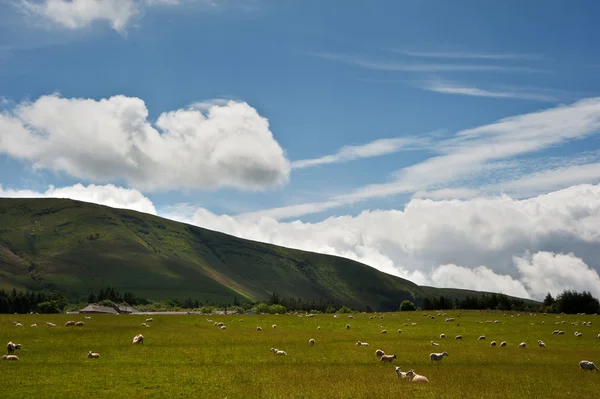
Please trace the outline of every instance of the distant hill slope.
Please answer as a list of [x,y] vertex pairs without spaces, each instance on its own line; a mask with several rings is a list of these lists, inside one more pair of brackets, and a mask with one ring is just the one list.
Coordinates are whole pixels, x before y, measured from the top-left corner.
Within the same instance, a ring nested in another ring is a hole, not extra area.
[[200,300],[230,301],[235,297],[256,300],[267,299],[273,291],[284,297],[296,297],[305,300],[333,300],[362,310],[368,305],[374,310],[397,309],[402,300],[409,299],[420,303],[425,296],[440,295],[462,298],[474,291],[421,287],[407,280],[386,274],[366,265],[343,258],[297,250],[251,241],[142,213],[66,199],[0,199],[0,288],[39,290],[59,289],[72,300],[86,299],[90,291],[96,291],[109,285],[123,292],[130,291],[139,296],[157,300],[189,297]]

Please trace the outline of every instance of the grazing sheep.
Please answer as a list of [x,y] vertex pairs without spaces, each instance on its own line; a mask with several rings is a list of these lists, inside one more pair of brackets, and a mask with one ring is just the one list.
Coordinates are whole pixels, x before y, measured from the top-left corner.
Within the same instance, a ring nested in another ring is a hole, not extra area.
[[435,341],[431,341],[431,345],[434,346],[439,346],[439,344],[434,342]]
[[225,330],[228,328],[224,325],[220,327],[221,330]]
[[369,346],[369,343],[358,341],[356,344],[356,346]]
[[95,353],[90,351],[88,353],[88,358],[98,358],[100,357],[99,353]]
[[558,335],[564,335],[565,334],[564,331],[562,331],[562,330],[558,332]]
[[539,347],[547,348],[546,347],[546,345],[543,341],[539,340],[538,339],[538,343],[537,341]]
[[485,340],[486,338],[486,337],[482,335],[482,336],[479,337],[478,340]]
[[349,319],[353,319],[355,318],[351,315],[349,315],[348,317]]
[[350,325],[348,323],[346,326],[346,330],[349,330],[350,329]]
[[400,367],[396,366],[395,369],[396,374],[399,380],[400,379],[407,379],[407,372],[402,372],[400,369]]
[[380,362],[392,362],[395,358],[396,360],[396,355],[385,355],[385,354],[380,357]]
[[600,371],[596,365],[593,362],[589,361],[583,360],[579,362],[579,367],[580,365],[581,370],[588,371]]
[[442,335],[441,333],[439,338],[441,339],[445,339],[446,338],[445,334],[442,333]]
[[22,324],[17,322],[13,324],[16,326],[14,327],[22,327]]
[[500,343],[500,347],[505,347],[507,346],[507,342],[505,341],[503,341]]
[[85,319],[91,319],[91,316],[85,316]]
[[317,330],[320,330],[321,327],[319,326],[317,326]]
[[552,335],[558,335],[559,334],[559,330],[554,330],[552,333]]
[[490,344],[491,347],[495,347],[497,345],[496,341],[492,341]]
[[72,326],[76,325],[75,324],[75,321],[68,321],[65,323],[65,327]]
[[11,341],[10,340],[7,344],[7,353],[9,354],[13,354],[15,350],[20,350],[21,348],[21,344],[15,344]]
[[429,380],[424,376],[414,373],[414,370],[410,369],[406,374],[407,377],[410,381],[415,382],[429,382]]
[[387,331],[386,330],[382,330],[381,333],[382,334],[387,334]]
[[271,350],[270,351],[277,355],[286,355],[288,354],[284,351],[279,350],[275,348],[271,348]]
[[260,327],[256,327],[256,331],[262,331],[262,328]]
[[598,338],[600,339],[600,334],[598,334]]
[[526,347],[526,343],[524,342],[523,342],[519,344],[519,348],[524,348]]
[[146,323],[142,323],[141,326],[143,327],[147,327],[147,324]]
[[576,331],[575,334],[576,337],[581,337],[582,335],[582,333]]
[[377,358],[382,358],[380,357],[385,355],[385,352],[383,350],[377,349],[375,352]]
[[152,322],[153,320],[153,318],[150,318],[146,319],[146,322]]
[[75,326],[79,326],[80,327],[84,326],[84,322],[80,321],[79,321],[75,323]]
[[133,344],[143,344],[143,339],[145,338],[141,335],[143,334],[139,334],[135,336],[134,336],[133,340]]
[[37,323],[36,325],[35,323],[30,326],[31,327],[37,327]]
[[15,355],[3,355],[2,358],[4,360],[19,360],[19,358]]
[[46,325],[49,327],[56,327],[57,325],[53,323],[49,322],[46,322]]
[[398,333],[400,333],[401,335],[402,331],[401,329],[400,329],[398,329]]
[[217,322],[216,325],[217,327],[221,327],[225,324],[222,322]]
[[272,327],[272,329],[276,329],[277,325],[276,327],[276,324],[273,324]]
[[447,318],[446,317],[445,322],[450,322],[454,321],[454,318]]
[[455,338],[455,340],[462,340],[463,339],[462,335],[457,335]]
[[430,361],[432,364],[435,360],[435,362],[440,362],[443,358],[444,356],[448,356],[450,355],[446,352],[442,352],[444,353],[431,353],[430,356]]
[[313,346],[315,344],[315,340],[311,338],[309,341],[309,345]]

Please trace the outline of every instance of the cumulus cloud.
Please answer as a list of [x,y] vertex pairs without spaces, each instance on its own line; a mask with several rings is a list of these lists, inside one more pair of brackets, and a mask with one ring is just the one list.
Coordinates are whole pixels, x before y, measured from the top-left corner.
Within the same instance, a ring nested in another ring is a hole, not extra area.
[[51,186],[44,192],[38,192],[30,190],[17,190],[7,189],[0,187],[0,197],[17,198],[65,198],[94,203],[120,209],[128,209],[146,213],[156,215],[156,210],[151,200],[138,191],[115,186],[111,184],[107,185],[92,185],[85,186],[81,184],[74,184],[76,185],[66,187],[58,188]]
[[154,125],[147,119],[148,111],[142,99],[120,95],[100,100],[76,98],[63,98],[57,95],[40,96],[34,103],[22,103],[8,111],[0,112],[0,153],[5,153],[14,158],[31,163],[36,169],[47,169],[97,183],[125,181],[132,187],[142,190],[178,189],[182,188],[203,189],[230,187],[246,190],[260,190],[278,186],[288,181],[290,167],[289,162],[270,130],[268,121],[247,103],[230,101],[225,104],[215,103],[205,109],[187,108],[161,114]]
[[[520,296],[538,298],[559,283],[562,277],[553,272],[552,281],[537,287],[532,284],[532,271],[521,265],[527,253],[574,253],[594,270],[600,267],[597,257],[597,250],[600,240],[600,185],[580,185],[527,199],[515,199],[508,196],[492,197],[479,197],[462,200],[449,200],[413,199],[401,210],[386,210],[364,211],[356,216],[331,217],[319,222],[311,223],[299,221],[282,222],[270,216],[249,214],[233,216],[215,214],[201,207],[191,214],[171,209],[164,216],[249,239],[305,250],[341,256],[362,262],[385,272],[409,279],[419,284],[500,291]],[[589,285],[572,279],[574,287],[587,290]]]

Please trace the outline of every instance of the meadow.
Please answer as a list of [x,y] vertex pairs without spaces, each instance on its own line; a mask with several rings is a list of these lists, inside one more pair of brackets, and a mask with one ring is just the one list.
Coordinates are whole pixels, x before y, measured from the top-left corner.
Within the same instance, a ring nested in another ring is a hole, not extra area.
[[[421,311],[383,314],[354,314],[353,320],[344,315],[336,318],[329,314],[308,318],[295,315],[154,315],[149,328],[140,326],[149,315],[93,315],[88,320],[82,315],[0,315],[0,342],[4,345],[9,341],[22,344],[22,350],[16,352],[20,361],[0,361],[0,380],[3,398],[250,398],[362,398],[385,397],[438,398],[543,398],[596,397],[600,391],[600,372],[582,372],[577,365],[581,359],[590,360],[600,366],[600,317],[592,315],[535,315],[499,312],[447,311],[456,321],[448,323],[434,311],[435,319],[423,316]],[[395,366],[427,376],[431,383],[421,384],[398,380],[394,371]],[[375,356],[376,348],[398,356],[392,364],[381,364]],[[429,353],[444,351],[450,353],[440,364],[430,364]],[[132,337],[140,332],[145,337],[143,345],[132,345]],[[67,320],[84,321],[85,327],[64,327]],[[273,347],[286,351],[289,356],[276,356],[268,350]],[[508,342],[508,347],[490,347],[491,340]],[[87,359],[88,350],[100,353],[100,359]],[[214,326],[214,321],[225,322],[226,331]],[[536,346],[538,338],[547,343],[547,349]],[[565,331],[565,335],[551,335],[556,328]],[[358,340],[371,344],[367,347],[355,346]],[[56,323],[57,328],[46,327],[45,321]],[[592,321],[592,326],[581,326],[581,321]],[[497,324],[485,324],[485,320],[500,320]],[[574,337],[574,331],[582,331],[583,337]],[[461,341],[453,340],[458,333],[465,338]],[[312,347],[307,343],[311,337],[317,341]],[[380,334],[380,324],[387,330],[387,334]],[[21,322],[24,327],[14,327],[13,321]],[[519,348],[518,343],[527,342],[527,348]],[[432,340],[441,344],[437,347],[430,345]],[[479,335],[485,335],[487,340],[479,341]]]

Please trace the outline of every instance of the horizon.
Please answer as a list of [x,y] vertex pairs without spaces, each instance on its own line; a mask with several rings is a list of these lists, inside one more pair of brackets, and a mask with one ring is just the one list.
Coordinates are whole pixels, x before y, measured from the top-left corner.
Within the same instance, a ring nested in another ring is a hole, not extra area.
[[376,4],[355,0],[341,6],[311,0],[303,2],[263,0],[102,0],[96,8],[86,1],[40,0],[6,0],[0,6],[0,197],[65,198],[134,210],[260,242],[347,258],[421,285],[492,292],[541,301],[549,291],[554,297],[564,289],[585,290],[600,298],[600,145],[600,80],[600,56],[593,51],[598,28],[592,17],[600,4],[587,0],[581,7],[538,1],[488,4],[466,0],[457,4],[384,1]]

